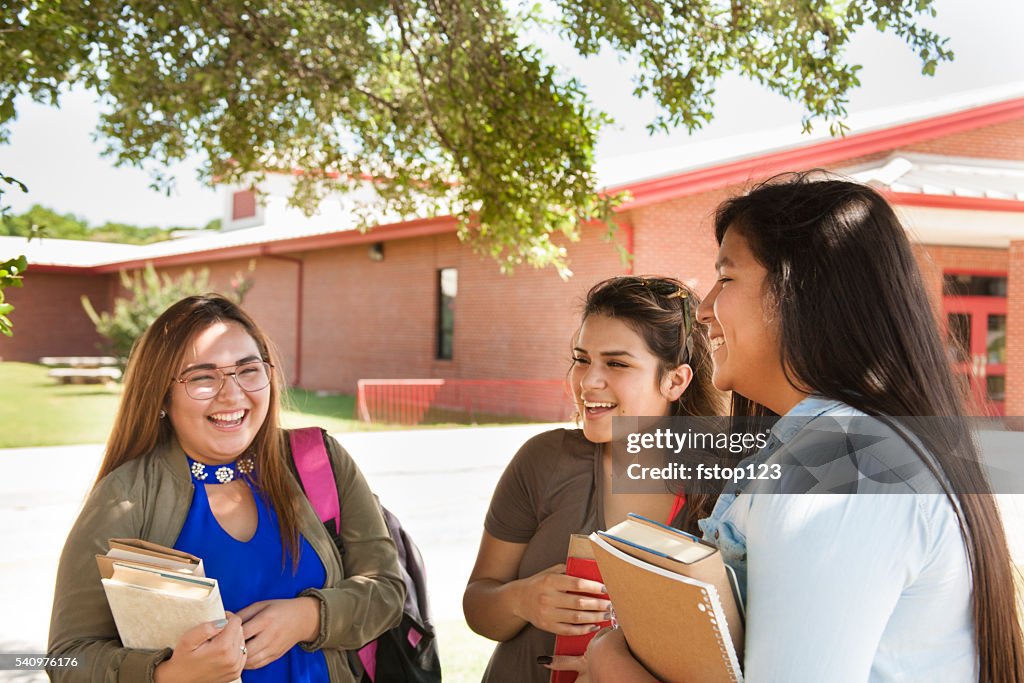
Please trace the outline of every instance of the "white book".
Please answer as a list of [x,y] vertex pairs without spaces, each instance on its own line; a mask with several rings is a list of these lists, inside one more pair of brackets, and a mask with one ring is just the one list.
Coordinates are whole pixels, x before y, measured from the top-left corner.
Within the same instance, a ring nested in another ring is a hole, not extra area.
[[610,537],[656,554],[688,564],[700,561],[714,554],[716,549],[690,534],[665,525],[660,524],[631,512],[625,520],[601,533],[602,536]]

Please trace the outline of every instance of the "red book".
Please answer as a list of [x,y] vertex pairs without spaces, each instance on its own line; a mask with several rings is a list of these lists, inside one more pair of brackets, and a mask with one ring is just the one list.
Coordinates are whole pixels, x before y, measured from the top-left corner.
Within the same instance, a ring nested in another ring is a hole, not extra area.
[[[566,564],[566,575],[587,579],[603,583],[588,537],[583,535],[571,535]],[[596,631],[582,635],[574,636],[556,635],[554,651],[554,655],[583,655]],[[570,671],[552,671],[549,683],[574,683],[578,673]],[[606,599],[608,594],[576,593]],[[605,627],[611,625],[611,621],[601,621],[598,626]]]

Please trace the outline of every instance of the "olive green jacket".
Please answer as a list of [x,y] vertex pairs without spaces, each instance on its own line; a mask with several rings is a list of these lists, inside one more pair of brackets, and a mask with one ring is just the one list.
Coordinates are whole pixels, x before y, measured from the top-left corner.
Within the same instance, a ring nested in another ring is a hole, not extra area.
[[[152,681],[155,667],[170,656],[171,650],[156,651],[122,648],[99,576],[95,555],[106,553],[109,538],[139,538],[172,547],[182,530],[194,492],[185,454],[175,439],[145,455],[123,465],[95,485],[68,537],[59,563],[47,651],[54,656],[78,658],[78,667],[50,670],[52,681],[131,682]],[[336,441],[327,439],[339,491],[343,540],[346,551],[343,559],[294,477],[288,478],[293,495],[300,499],[298,527],[322,561],[326,571],[325,587],[302,592],[321,600],[320,636],[313,642],[301,644],[308,650],[323,649],[332,683],[348,683],[355,680],[347,665],[345,650],[358,648],[400,622],[406,592],[399,571],[396,549],[371,491],[354,461]]]

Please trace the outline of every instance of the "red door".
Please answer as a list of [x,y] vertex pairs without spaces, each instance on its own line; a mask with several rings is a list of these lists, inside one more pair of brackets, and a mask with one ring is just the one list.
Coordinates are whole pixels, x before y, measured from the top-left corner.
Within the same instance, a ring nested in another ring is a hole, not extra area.
[[966,377],[973,395],[988,414],[1004,416],[1007,303],[1005,296],[944,296],[944,303],[947,331],[956,371]]

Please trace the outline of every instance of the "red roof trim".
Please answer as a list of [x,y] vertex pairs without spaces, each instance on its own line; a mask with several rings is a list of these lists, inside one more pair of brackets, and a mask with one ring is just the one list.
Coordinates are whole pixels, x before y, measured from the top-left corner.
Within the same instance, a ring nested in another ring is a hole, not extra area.
[[376,227],[366,231],[352,230],[251,244],[105,264],[95,268],[95,272],[112,272],[143,267],[148,263],[161,267],[195,264],[233,259],[252,258],[266,255],[291,253],[401,239],[405,239],[449,233],[457,230],[456,218],[446,217],[422,219]]
[[895,192],[884,192],[885,196],[892,204],[904,206],[912,206],[975,211],[1024,212],[1024,201],[1008,199],[946,195],[932,195],[915,193]]
[[809,145],[765,154],[664,177],[608,188],[611,193],[627,191],[633,194],[634,200],[621,206],[619,210],[628,210],[705,192],[736,184],[746,183],[780,172],[826,166],[835,162],[897,148],[925,140],[1010,121],[1024,117],[1024,98],[1016,98],[975,108]]

